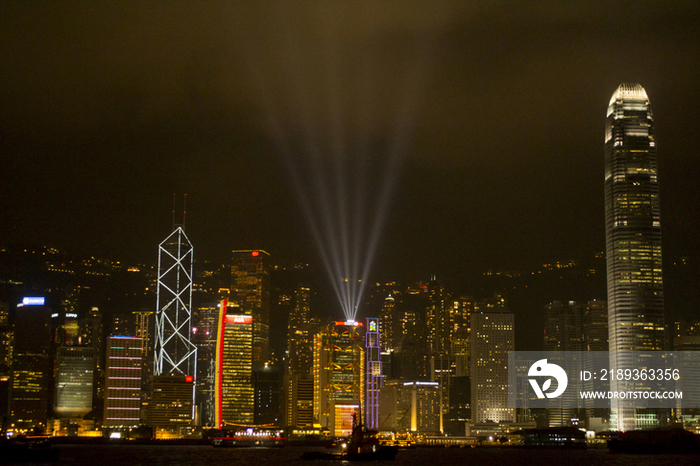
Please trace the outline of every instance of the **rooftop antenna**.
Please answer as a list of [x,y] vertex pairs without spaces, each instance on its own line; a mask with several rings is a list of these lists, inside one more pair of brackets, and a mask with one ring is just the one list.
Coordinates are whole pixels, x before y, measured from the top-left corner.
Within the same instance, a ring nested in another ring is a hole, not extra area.
[[187,194],[185,192],[184,196],[183,205],[183,220],[182,225],[183,231],[185,227],[186,211],[186,198]]

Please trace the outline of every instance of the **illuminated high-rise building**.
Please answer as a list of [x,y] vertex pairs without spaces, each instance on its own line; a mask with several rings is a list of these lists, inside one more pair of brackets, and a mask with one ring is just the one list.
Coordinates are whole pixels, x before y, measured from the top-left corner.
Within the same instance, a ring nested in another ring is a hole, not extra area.
[[13,341],[14,337],[11,325],[9,319],[9,304],[4,302],[0,302],[0,374],[4,374],[8,373],[12,362],[12,357]]
[[428,304],[426,310],[427,338],[428,347],[432,355],[445,354],[449,353],[450,345],[449,341],[450,337],[450,309],[447,304],[446,293],[443,285],[433,277],[428,286]]
[[365,412],[364,405],[365,364],[363,344],[362,323],[349,321],[332,323],[315,336],[313,368],[314,382],[314,422],[325,428],[329,429],[331,436],[345,436],[351,433],[354,413],[358,411]]
[[609,351],[608,338],[608,313],[607,302],[603,300],[593,300],[588,302],[583,313],[583,350],[590,351]]
[[390,430],[398,432],[409,432],[437,435],[440,431],[440,402],[439,383],[424,381],[409,381],[393,380],[388,382],[380,389],[379,422],[379,428],[383,430]]
[[177,434],[179,428],[190,426],[192,422],[192,410],[194,383],[194,377],[182,375],[178,376],[172,375],[152,376],[149,381],[149,391],[150,395],[147,410],[148,425],[159,430],[173,431]]
[[472,418],[475,423],[482,423],[487,421],[500,422],[513,422],[515,418],[514,408],[508,408],[508,351],[514,351],[514,315],[505,310],[494,307],[487,312],[474,312],[471,316],[471,374]]
[[[575,301],[564,302],[560,301],[554,301],[544,306],[545,321],[544,326],[544,351],[557,352],[579,352],[583,350],[582,306]],[[553,400],[547,410],[549,422],[549,427],[565,427],[570,425],[582,416],[579,408],[583,408],[583,403],[576,397],[582,384],[580,380],[574,379],[569,382],[568,387],[576,390],[570,390]],[[573,373],[578,373],[582,368],[580,359],[576,358],[572,363]]]
[[366,318],[367,324],[365,338],[366,370],[365,383],[366,383],[365,390],[366,399],[365,403],[366,409],[364,413],[364,425],[368,428],[377,429],[379,422],[379,391],[383,382],[379,325],[379,318]]
[[129,336],[112,336],[107,339],[106,354],[106,382],[103,426],[126,427],[138,426],[140,422],[142,380],[141,376],[143,355],[143,343],[141,338]]
[[[94,372],[93,395],[93,400],[94,406],[101,406],[104,399],[105,383],[104,338],[104,328],[101,314],[98,307],[92,307],[87,316],[84,316],[81,325],[81,336],[80,338],[82,345],[86,345],[92,349],[95,363]],[[100,413],[104,410],[99,409]]]
[[185,233],[182,226],[178,226],[159,246],[156,315],[155,319],[154,364],[154,375],[182,375],[196,377],[197,348],[191,341],[191,331],[193,263],[193,247]]
[[313,377],[312,373],[313,361],[313,338],[315,334],[315,327],[320,326],[310,318],[310,306],[311,290],[305,286],[298,286],[294,293],[294,305],[289,315],[286,364],[283,388],[285,394],[284,399],[284,422],[286,426],[298,428],[311,427],[313,423]]
[[544,309],[545,318],[544,327],[544,351],[581,351],[583,342],[582,317],[582,309],[580,304],[574,301],[565,302],[559,301],[553,301],[546,305]]
[[81,418],[92,410],[94,368],[95,366],[93,349],[89,347],[66,346],[58,348],[56,362],[56,382],[55,411],[61,418]]
[[[605,133],[605,203],[609,349],[614,357],[610,362],[612,369],[631,369],[639,367],[630,351],[653,351],[665,349],[665,330],[662,271],[660,207],[656,152],[652,111],[646,91],[640,84],[622,83],[613,94],[607,110]],[[611,416],[613,427],[622,430],[653,426],[649,419],[634,414],[634,408],[628,408]]]
[[387,351],[394,349],[398,344],[400,334],[397,328],[400,324],[397,314],[396,300],[391,294],[385,298],[379,318],[379,329],[381,336],[382,348]]
[[217,358],[216,354],[219,311],[219,304],[211,302],[200,305],[195,309],[193,319],[193,340],[198,348],[198,359],[197,366],[198,374],[196,378],[196,404],[199,414],[198,425],[213,427],[215,422],[215,379]]
[[10,428],[17,432],[25,432],[32,429],[46,430],[48,423],[49,390],[51,385],[51,324],[50,320],[51,310],[45,304],[45,297],[25,297],[17,307],[14,320],[14,342],[10,383],[9,404]]
[[218,326],[218,332],[215,381],[216,385],[215,394],[215,427],[224,428],[228,425],[250,425],[254,424],[255,400],[253,370],[253,316],[242,314],[239,306],[224,299],[220,305],[220,314]]
[[152,321],[153,311],[149,310],[138,310],[132,312],[135,319],[135,336],[142,339],[144,361],[143,359],[142,379],[147,382],[152,374],[153,364],[153,341],[151,337],[153,332]]
[[242,313],[253,317],[253,365],[255,370],[263,368],[270,358],[269,330],[270,322],[270,255],[262,250],[238,250],[232,252],[230,300],[237,302],[241,309]]

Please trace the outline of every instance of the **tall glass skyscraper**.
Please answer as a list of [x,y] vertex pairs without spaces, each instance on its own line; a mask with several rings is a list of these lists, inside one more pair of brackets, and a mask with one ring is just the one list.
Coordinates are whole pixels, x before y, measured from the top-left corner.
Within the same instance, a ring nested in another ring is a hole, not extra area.
[[[659,188],[652,112],[646,90],[639,84],[622,83],[611,98],[607,112],[605,135],[605,197],[609,348],[613,355],[610,362],[613,369],[638,368],[640,364],[625,352],[634,351],[655,351],[664,349],[664,319]],[[646,418],[633,409],[616,410],[614,405],[612,420],[620,431],[654,425],[653,415]]]

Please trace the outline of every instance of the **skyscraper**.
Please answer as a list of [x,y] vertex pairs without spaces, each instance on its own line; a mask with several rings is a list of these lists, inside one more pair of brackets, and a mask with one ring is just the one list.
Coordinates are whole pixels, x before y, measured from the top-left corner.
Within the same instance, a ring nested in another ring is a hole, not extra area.
[[67,346],[58,348],[56,364],[56,382],[55,411],[60,417],[69,418],[81,418],[92,410],[94,359],[94,349],[87,347]]
[[140,422],[141,399],[140,394],[142,388],[141,381],[141,375],[143,355],[143,344],[141,338],[126,336],[112,336],[107,339],[106,358],[106,397],[104,411],[104,426],[124,427],[133,426],[138,426]]
[[294,306],[289,315],[288,324],[287,353],[284,383],[285,397],[285,425],[298,428],[313,426],[313,378],[312,374],[313,358],[313,339],[318,330],[310,317],[310,305],[311,289],[300,284],[294,292]]
[[492,308],[491,312],[476,312],[472,314],[471,333],[471,374],[472,418],[474,423],[482,423],[487,421],[502,422],[511,422],[515,420],[514,409],[508,407],[508,351],[514,351],[514,316],[504,309]]
[[250,425],[254,423],[254,386],[252,365],[253,361],[253,317],[249,315],[243,315],[239,307],[225,299],[220,303],[220,313],[217,344],[217,359],[215,381],[216,385],[215,394],[215,425],[218,429],[230,424]]
[[45,304],[45,297],[25,297],[17,307],[14,323],[14,340],[9,401],[10,428],[16,432],[26,432],[32,429],[46,430],[48,421],[49,389],[51,382],[51,362],[50,358],[51,342],[50,309]]
[[365,412],[364,406],[365,362],[364,357],[362,323],[350,321],[332,323],[315,336],[313,365],[314,387],[314,423],[330,430],[331,436],[342,436],[351,434],[353,413],[359,410]]
[[253,316],[253,369],[261,369],[270,358],[269,332],[270,318],[270,289],[269,254],[261,250],[240,250],[232,252],[231,279],[231,287],[230,300],[237,302],[244,314]]
[[196,377],[197,348],[191,341],[191,333],[193,262],[193,247],[186,235],[182,226],[178,226],[159,246],[157,294],[154,349],[155,353],[154,375],[182,375]]
[[[651,351],[664,349],[664,318],[659,190],[653,120],[649,99],[643,87],[638,84],[622,83],[614,93],[607,109],[605,136],[605,200],[609,341],[609,348],[613,355],[610,362],[612,370],[639,367],[630,354],[624,354],[630,351]],[[619,430],[629,430],[646,424],[629,409],[622,413],[613,414],[611,420]]]

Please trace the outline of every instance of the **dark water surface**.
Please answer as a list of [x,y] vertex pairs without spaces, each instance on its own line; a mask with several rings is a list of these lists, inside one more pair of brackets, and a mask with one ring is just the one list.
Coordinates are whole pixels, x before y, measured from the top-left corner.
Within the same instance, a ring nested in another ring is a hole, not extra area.
[[[301,453],[313,449],[302,447],[289,447],[277,449],[251,449],[217,448],[206,446],[165,446],[109,445],[100,446],[62,445],[59,464],[80,466],[84,465],[97,466],[130,465],[138,466],[183,465],[232,466],[297,465],[316,466],[351,464],[338,461],[305,461],[300,459]],[[610,454],[605,450],[564,451],[521,449],[460,449],[419,448],[411,450],[400,450],[395,461],[361,463],[357,464],[384,464],[388,466],[411,465],[439,466],[443,465],[510,466],[532,465],[543,466],[557,465],[576,466],[645,466],[654,465],[681,466],[700,465],[700,455],[636,455]]]

